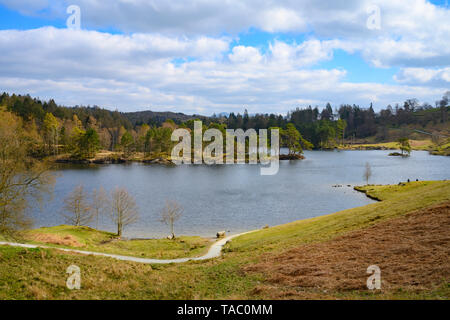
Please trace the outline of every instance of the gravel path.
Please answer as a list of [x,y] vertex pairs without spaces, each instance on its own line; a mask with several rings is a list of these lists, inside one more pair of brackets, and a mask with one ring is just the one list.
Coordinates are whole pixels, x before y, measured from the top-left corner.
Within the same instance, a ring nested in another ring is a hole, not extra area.
[[202,256],[198,257],[187,258],[169,259],[156,259],[140,258],[136,257],[111,254],[96,252],[78,250],[72,249],[58,248],[42,245],[25,244],[10,242],[0,242],[0,245],[7,245],[16,247],[31,248],[38,248],[55,249],[67,252],[79,253],[79,254],[99,256],[107,257],[119,260],[128,261],[147,264],[159,264],[182,263],[190,261],[195,261],[206,260],[219,257],[221,254],[223,246],[232,239],[242,235],[250,233],[255,231],[247,232],[226,237],[216,242],[211,246],[206,254]]

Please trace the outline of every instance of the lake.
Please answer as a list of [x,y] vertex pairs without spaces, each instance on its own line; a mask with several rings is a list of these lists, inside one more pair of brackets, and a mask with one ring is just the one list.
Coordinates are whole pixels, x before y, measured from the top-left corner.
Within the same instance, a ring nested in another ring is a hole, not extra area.
[[[369,183],[382,184],[394,184],[408,179],[415,180],[437,180],[450,179],[450,157],[432,156],[427,152],[415,151],[409,158],[393,157],[387,156],[390,151],[305,151],[306,159],[301,161],[281,161],[278,174],[271,176],[260,176],[259,165],[226,165],[216,166],[198,165],[187,165],[172,167],[142,164],[84,165],[62,165],[55,171],[58,175],[52,200],[45,202],[41,209],[35,206],[33,212],[36,227],[64,224],[64,219],[61,215],[63,200],[77,185],[82,184],[87,191],[103,186],[108,192],[118,186],[125,187],[135,198],[140,210],[140,222],[126,228],[123,236],[148,238],[163,237],[169,235],[169,229],[159,221],[159,213],[165,204],[165,199],[176,200],[184,209],[183,217],[175,224],[176,235],[189,235],[214,236],[216,232],[224,230],[232,234],[260,228],[266,225],[272,226],[331,213],[345,209],[366,205],[373,202],[364,195],[353,190],[353,186],[365,184],[363,177],[366,162],[370,163],[373,174]],[[100,222],[99,229],[116,231],[106,215]]]

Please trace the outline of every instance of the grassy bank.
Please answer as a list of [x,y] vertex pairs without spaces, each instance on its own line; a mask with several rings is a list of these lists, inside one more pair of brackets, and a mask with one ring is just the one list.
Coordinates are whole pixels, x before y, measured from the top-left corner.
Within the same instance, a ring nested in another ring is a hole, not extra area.
[[[364,232],[374,227],[378,235],[390,234],[387,228],[392,220],[406,219],[408,214],[450,201],[450,181],[434,182],[413,182],[398,186],[367,186],[366,192],[383,201],[362,207],[346,210],[325,216],[295,222],[266,229],[234,239],[225,249],[225,253],[221,258],[175,265],[157,265],[153,266],[113,260],[108,258],[62,253],[56,250],[40,249],[29,250],[20,248],[0,247],[0,299],[220,299],[241,298],[245,299],[272,298],[373,298],[437,298],[448,299],[450,293],[448,277],[443,277],[440,281],[424,283],[417,287],[388,287],[376,293],[368,291],[364,286],[367,276],[364,268],[360,286],[322,288],[320,284],[312,286],[291,284],[279,279],[275,282],[265,269],[258,267],[261,263],[273,261],[279,255],[287,254],[294,250],[308,250],[319,245],[330,247],[341,237],[352,237],[353,232]],[[65,286],[66,269],[71,263],[80,266],[82,274],[82,290],[69,291]],[[307,276],[314,280],[321,275],[307,268],[298,270],[289,276],[296,278]],[[403,249],[401,262],[423,264],[416,256]],[[343,274],[337,283],[346,282]],[[338,259],[329,255],[321,259]],[[286,292],[295,292],[295,295],[285,295]],[[399,248],[393,248],[398,256]],[[285,266],[290,264],[281,260]],[[361,244],[353,243],[356,248]],[[351,268],[349,272],[357,272]],[[443,248],[448,247],[448,241]]]
[[436,155],[446,156],[450,156],[450,141],[449,143],[439,146],[440,147],[436,146],[434,147],[430,150],[431,154]]
[[[410,143],[412,150],[419,151],[429,151],[431,154],[435,155],[450,156],[450,142],[442,145],[438,146],[430,140],[410,140]],[[382,143],[359,143],[351,145],[339,146],[338,149],[345,150],[398,150],[399,146],[398,142],[384,142]]]
[[96,230],[88,227],[81,227],[62,225],[53,227],[45,227],[25,232],[22,236],[27,243],[40,244],[64,248],[74,248],[81,250],[131,256],[144,258],[167,259],[171,259],[183,257],[191,257],[203,255],[208,249],[214,240],[193,236],[183,236],[179,237],[174,240],[164,239],[134,240],[119,240],[114,233]]
[[[358,143],[351,145],[345,145],[344,147],[340,147],[341,149],[354,150],[398,150],[399,146],[398,142],[394,141],[393,142],[371,143]],[[423,151],[429,151],[433,149],[434,145],[431,140],[410,140],[410,143],[412,150]]]
[[70,163],[93,164],[111,164],[132,162],[151,163],[155,163],[168,165],[172,165],[171,158],[169,154],[163,153],[156,153],[146,154],[142,152],[135,152],[131,154],[126,154],[122,152],[116,152],[104,150],[96,153],[95,157],[83,159],[75,158],[71,155],[67,153],[56,156],[50,157],[50,161],[57,163]]

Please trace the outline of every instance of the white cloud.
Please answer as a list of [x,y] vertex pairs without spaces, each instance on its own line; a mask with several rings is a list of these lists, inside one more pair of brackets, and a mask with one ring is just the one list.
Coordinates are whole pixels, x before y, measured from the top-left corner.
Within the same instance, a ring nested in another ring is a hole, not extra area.
[[434,86],[441,87],[450,87],[450,67],[439,69],[411,68],[406,68],[401,70],[394,78],[397,82],[404,84],[414,84]]
[[[343,1],[285,0],[276,1],[266,0],[250,0],[245,2],[236,0],[195,0],[191,1],[177,0],[132,0],[96,1],[90,0],[0,0],[2,4],[27,14],[44,15],[65,19],[67,15],[65,10],[69,4],[78,4],[81,8],[83,26],[91,28],[106,28],[113,27],[125,32],[152,33],[181,36],[204,35],[216,36],[225,33],[234,34],[254,28],[274,33],[279,32],[291,32],[296,33],[309,32],[320,38],[345,40],[347,50],[360,50],[368,61],[377,66],[384,67],[394,66],[409,67],[436,67],[450,64],[450,10],[432,4],[426,0],[347,0]],[[369,30],[366,26],[368,15],[366,9],[372,5],[378,5],[381,11],[381,30]]]
[[290,44],[280,41],[276,41],[272,44],[270,46],[272,57],[282,66],[286,61],[289,65],[292,61],[297,67],[304,67],[313,65],[321,61],[331,60],[333,57],[333,50],[344,47],[339,40],[330,40],[322,41],[315,39],[310,40],[307,40],[298,45],[296,44]]
[[[369,83],[358,84],[345,82],[346,71],[335,69],[314,69],[310,67],[319,61],[331,58],[332,49],[343,45],[338,41],[321,41],[312,39],[299,44],[289,44],[276,40],[264,54],[257,48],[249,46],[235,46],[230,53],[230,40],[199,37],[191,39],[148,34],[114,35],[90,31],[73,31],[48,27],[25,31],[0,30],[0,48],[8,48],[0,58],[0,91],[28,93],[47,99],[56,98],[58,102],[70,105],[81,104],[95,104],[111,108],[118,107],[122,110],[151,109],[169,109],[192,113],[201,111],[207,113],[236,110],[241,112],[244,105],[252,112],[286,112],[302,101],[311,101],[321,105],[329,101],[335,105],[347,102],[368,105],[372,100],[381,106],[413,97],[430,101],[444,92],[444,88],[430,88],[426,86],[384,85]],[[176,59],[193,58],[179,64]]]
[[[5,48],[6,54],[0,55],[0,64],[3,76],[9,75],[14,76],[20,75],[41,78],[49,78],[53,79],[80,76],[111,78],[116,76],[127,77],[141,76],[146,72],[150,72],[163,63],[168,63],[171,59],[184,58],[213,59],[229,49],[229,40],[225,38],[219,39],[200,37],[193,39],[182,39],[150,34],[114,35],[92,31],[78,31],[46,27],[38,29],[22,31],[10,30],[0,31],[0,48]],[[158,65],[156,61],[161,61]]]
[[228,55],[229,58],[231,62],[238,63],[249,64],[253,65],[258,63],[262,61],[262,56],[257,48],[251,47],[240,46],[236,46],[232,48],[232,53]]
[[262,30],[270,32],[291,31],[300,31],[306,29],[306,24],[303,18],[300,17],[299,12],[285,8],[278,7],[280,8],[273,8],[260,12],[259,22],[254,26],[259,26]]
[[[151,108],[155,109],[172,108],[179,111],[209,113],[237,108],[240,112],[244,104],[253,112],[260,111],[285,112],[298,103],[358,103],[366,106],[373,100],[379,107],[414,97],[427,101],[433,101],[449,88],[450,42],[450,10],[433,5],[424,0],[350,0],[342,1],[290,0],[274,2],[270,0],[250,1],[196,0],[192,1],[132,0],[101,1],[95,0],[61,0],[57,1],[37,0],[0,0],[0,3],[29,15],[66,18],[66,7],[70,4],[81,5],[82,28],[116,28],[126,34],[112,34],[93,31],[73,31],[49,27],[26,31],[8,30],[0,31],[0,91],[27,92],[46,98],[54,97],[66,104],[96,104],[128,110]],[[332,60],[335,49],[359,53],[370,63],[377,67],[389,68],[395,66],[403,69],[394,77],[396,84],[353,83],[345,82],[346,71],[338,69],[316,69],[319,62]],[[253,27],[274,34],[266,50],[238,43],[232,48],[232,37]],[[369,30],[366,26],[367,15],[366,8],[372,4],[380,5],[381,13],[381,30]],[[277,32],[306,33],[308,39],[300,43],[280,39]]]

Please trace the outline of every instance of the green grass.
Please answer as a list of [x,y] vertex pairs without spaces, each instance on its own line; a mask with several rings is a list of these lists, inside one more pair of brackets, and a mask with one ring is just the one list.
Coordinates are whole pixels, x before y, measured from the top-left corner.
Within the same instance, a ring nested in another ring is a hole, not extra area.
[[231,243],[230,250],[243,251],[262,250],[278,250],[302,243],[321,241],[327,240],[342,233],[370,226],[382,220],[393,218],[412,211],[424,208],[433,204],[450,200],[450,181],[427,181],[425,182],[415,182],[407,183],[403,186],[392,185],[386,186],[373,186],[359,187],[360,190],[366,190],[369,195],[385,201],[347,210],[324,216],[295,222],[263,230],[237,238]]
[[203,255],[214,241],[196,236],[183,236],[179,237],[174,240],[164,239],[138,240],[117,240],[115,234],[110,232],[100,231],[87,227],[79,227],[64,225],[52,227],[45,227],[29,231],[24,234],[24,238],[30,240],[25,242],[40,244],[43,242],[33,241],[37,235],[54,235],[61,239],[69,236],[77,242],[79,246],[60,245],[49,243],[45,243],[45,245],[66,248],[75,248],[79,250],[91,251],[148,258],[165,259],[171,259],[185,257],[191,257]]
[[[266,298],[254,288],[265,281],[262,275],[245,273],[241,270],[246,265],[260,261],[265,253],[279,253],[290,248],[309,243],[328,240],[350,231],[365,228],[379,222],[398,217],[407,213],[450,200],[450,181],[412,182],[402,186],[369,186],[362,188],[372,195],[379,197],[382,201],[362,207],[346,210],[333,214],[274,227],[236,238],[226,246],[224,255],[218,259],[177,264],[152,266],[113,260],[108,258],[76,255],[47,249],[29,250],[18,248],[0,247],[0,299],[238,299],[255,299]],[[366,290],[346,292],[331,292],[327,293],[330,298],[362,299],[383,299],[390,298],[413,299],[448,299],[450,292],[448,284],[436,284],[436,288],[430,291],[413,292],[406,290],[380,293],[375,295]],[[65,270],[71,264],[78,265],[82,271],[82,289],[71,291],[65,288],[66,275]]]
[[[432,155],[450,156],[450,142],[444,144],[439,147],[430,140],[410,140],[412,150],[419,151],[429,151]],[[398,150],[399,146],[398,142],[385,142],[381,143],[369,143],[340,146],[339,149],[364,150],[380,150],[378,149]]]
[[431,154],[436,155],[446,156],[450,156],[450,142],[447,143],[438,147],[436,146],[432,149]]

